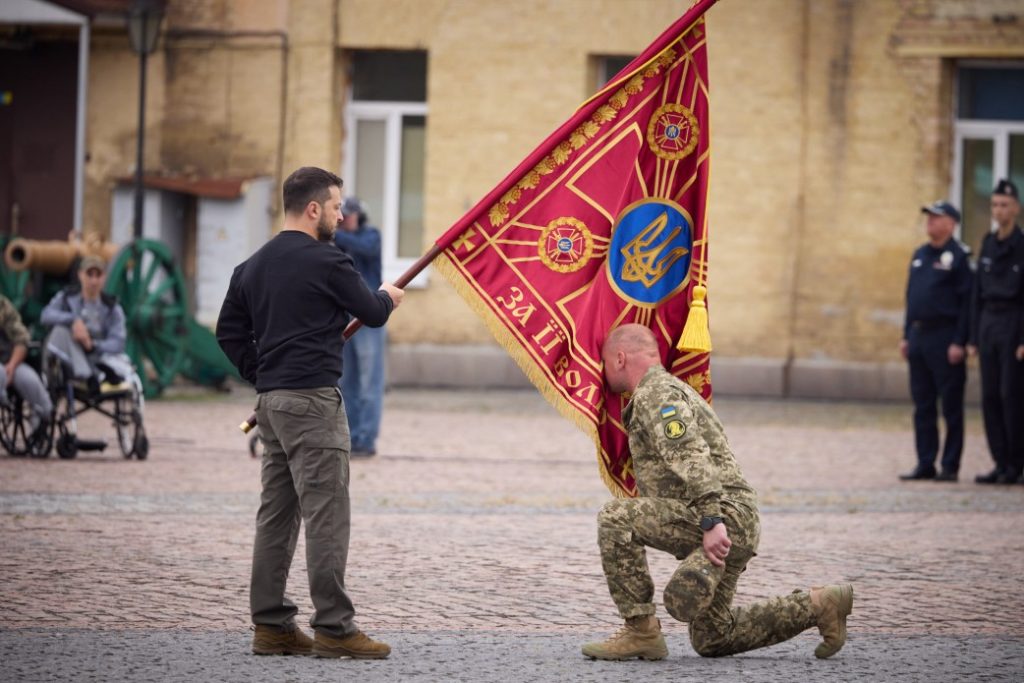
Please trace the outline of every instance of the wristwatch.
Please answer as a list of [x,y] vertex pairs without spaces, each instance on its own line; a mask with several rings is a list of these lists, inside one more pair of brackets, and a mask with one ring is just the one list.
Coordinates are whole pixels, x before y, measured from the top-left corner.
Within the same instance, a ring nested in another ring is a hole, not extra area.
[[702,531],[709,531],[718,524],[725,522],[725,518],[718,516],[705,516],[701,518],[699,525]]

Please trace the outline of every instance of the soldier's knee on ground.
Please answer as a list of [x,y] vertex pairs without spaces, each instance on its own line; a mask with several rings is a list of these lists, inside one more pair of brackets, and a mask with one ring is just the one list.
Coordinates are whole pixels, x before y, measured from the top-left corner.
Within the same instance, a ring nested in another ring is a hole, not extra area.
[[723,642],[722,636],[717,632],[710,628],[704,623],[697,621],[691,621],[688,628],[690,637],[691,645],[696,653],[703,657],[716,657],[723,656],[725,652],[722,646]]
[[702,549],[696,549],[681,562],[664,589],[663,598],[666,609],[675,619],[684,622],[691,622],[710,606],[719,582],[724,574],[724,568],[715,566],[705,556]]

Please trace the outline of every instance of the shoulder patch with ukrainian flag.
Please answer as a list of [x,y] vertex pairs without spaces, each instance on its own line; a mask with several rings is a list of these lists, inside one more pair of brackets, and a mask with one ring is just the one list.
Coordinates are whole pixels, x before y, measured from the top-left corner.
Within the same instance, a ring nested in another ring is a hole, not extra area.
[[667,438],[672,439],[677,439],[683,436],[686,432],[686,428],[682,421],[678,418],[678,411],[676,407],[670,404],[665,404],[659,410],[659,414],[661,418],[664,432]]

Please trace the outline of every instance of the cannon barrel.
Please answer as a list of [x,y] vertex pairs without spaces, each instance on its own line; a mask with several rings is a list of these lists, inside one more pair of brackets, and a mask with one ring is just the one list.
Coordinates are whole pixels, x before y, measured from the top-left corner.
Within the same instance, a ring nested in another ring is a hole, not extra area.
[[63,276],[69,272],[76,260],[87,255],[98,256],[110,264],[117,253],[118,246],[108,243],[75,242],[31,240],[17,237],[9,243],[4,252],[5,265],[13,272],[17,272],[30,269],[42,272],[48,275]]

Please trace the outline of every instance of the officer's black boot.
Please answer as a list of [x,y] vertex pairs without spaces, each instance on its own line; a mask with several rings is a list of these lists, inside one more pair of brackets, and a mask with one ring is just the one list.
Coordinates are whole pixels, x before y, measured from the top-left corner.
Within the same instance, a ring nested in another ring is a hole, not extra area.
[[990,473],[975,476],[975,482],[979,484],[994,484],[999,483],[1000,478],[1004,472],[999,467],[995,467]]
[[898,477],[903,481],[916,480],[928,480],[936,478],[936,471],[934,466],[926,466],[918,465],[914,470],[906,474],[902,474]]

